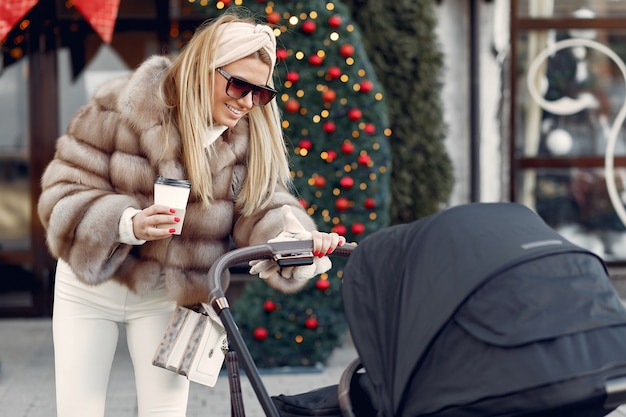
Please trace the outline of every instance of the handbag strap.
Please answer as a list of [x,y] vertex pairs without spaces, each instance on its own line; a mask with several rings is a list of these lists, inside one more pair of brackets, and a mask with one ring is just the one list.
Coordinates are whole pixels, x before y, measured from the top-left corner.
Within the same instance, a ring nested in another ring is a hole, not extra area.
[[231,417],[245,417],[245,413],[240,380],[239,366],[236,351],[229,350],[226,354],[226,362],[230,389],[231,403]]

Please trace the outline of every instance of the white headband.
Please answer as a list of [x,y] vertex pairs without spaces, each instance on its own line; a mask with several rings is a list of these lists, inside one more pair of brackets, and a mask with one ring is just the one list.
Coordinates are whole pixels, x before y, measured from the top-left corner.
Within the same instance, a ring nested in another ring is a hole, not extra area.
[[257,51],[262,49],[266,51],[271,60],[271,70],[273,71],[276,59],[276,38],[271,28],[266,25],[257,25],[241,22],[232,22],[223,24],[217,29],[220,37],[220,43],[217,49],[215,67],[220,67],[249,56]]

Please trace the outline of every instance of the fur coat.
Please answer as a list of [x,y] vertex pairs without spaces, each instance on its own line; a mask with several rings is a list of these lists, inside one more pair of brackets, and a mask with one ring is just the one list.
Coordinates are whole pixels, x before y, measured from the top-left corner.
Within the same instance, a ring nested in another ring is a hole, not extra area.
[[[171,62],[166,58],[157,56],[149,59],[130,75],[107,83],[98,89],[91,101],[75,113],[65,134],[58,139],[54,158],[47,167],[42,177],[42,191],[38,204],[38,213],[46,232],[47,245],[53,256],[67,262],[81,281],[94,285],[113,278],[140,294],[155,288],[164,280],[172,299],[181,305],[190,305],[207,299],[208,270],[216,259],[230,249],[231,238],[238,247],[264,243],[282,232],[281,206],[290,205],[299,220],[307,230],[315,230],[315,224],[298,203],[297,199],[284,188],[277,189],[269,206],[249,217],[241,216],[235,209],[234,199],[246,176],[245,162],[248,149],[248,123],[244,118],[233,128],[224,132],[216,142],[216,153],[209,161],[213,173],[214,201],[207,207],[190,195],[181,235],[134,246],[120,243],[118,229],[119,219],[126,208],[143,209],[153,204],[153,186],[156,175],[184,179],[184,170],[181,164],[181,142],[178,130],[164,122],[169,111],[155,95],[160,76]],[[268,279],[268,284],[282,292],[295,292],[305,284],[302,280]]]

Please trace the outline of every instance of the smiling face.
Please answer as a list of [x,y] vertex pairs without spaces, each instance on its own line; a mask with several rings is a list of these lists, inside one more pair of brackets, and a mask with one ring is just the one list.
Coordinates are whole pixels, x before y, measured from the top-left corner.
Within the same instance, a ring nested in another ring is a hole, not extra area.
[[[244,97],[237,99],[232,98],[226,93],[227,79],[223,76],[216,72],[215,77],[215,89],[212,100],[213,118],[215,123],[228,127],[234,127],[238,121],[250,111],[253,107],[253,98],[251,93],[246,94]],[[270,77],[270,67],[255,57],[247,57],[231,63],[222,67],[221,68],[229,74],[234,77],[240,78],[250,83],[262,86],[266,85]]]

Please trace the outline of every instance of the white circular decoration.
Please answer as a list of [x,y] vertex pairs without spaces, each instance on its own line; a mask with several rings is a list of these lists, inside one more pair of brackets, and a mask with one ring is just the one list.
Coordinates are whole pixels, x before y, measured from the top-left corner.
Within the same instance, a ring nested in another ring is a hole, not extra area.
[[[562,40],[551,45],[539,53],[532,62],[528,69],[527,86],[532,97],[542,108],[554,114],[563,115],[571,115],[590,107],[591,102],[597,100],[589,95],[582,95],[577,99],[566,97],[553,101],[547,101],[537,92],[534,81],[538,75],[541,64],[550,56],[556,52],[568,48],[573,48],[582,46],[596,50],[608,56],[618,67],[626,84],[626,66],[620,57],[604,45],[589,39],[578,38]],[[618,113],[611,127],[607,143],[604,160],[605,170],[605,180],[610,200],[621,222],[626,226],[626,210],[617,190],[615,181],[614,162],[615,147],[621,126],[626,118],[626,100]],[[597,101],[592,107],[597,106]]]

